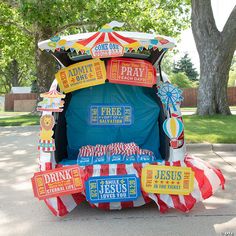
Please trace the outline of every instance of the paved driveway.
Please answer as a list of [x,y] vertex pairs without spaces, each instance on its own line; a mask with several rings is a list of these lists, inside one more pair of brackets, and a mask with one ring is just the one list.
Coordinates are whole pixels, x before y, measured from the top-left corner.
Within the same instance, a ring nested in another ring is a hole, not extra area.
[[[140,208],[118,211],[104,211],[90,208],[86,203],[79,206],[70,214],[63,218],[57,218],[52,215],[44,204],[33,197],[30,180],[37,168],[37,159],[38,153],[36,149],[38,130],[34,127],[0,128],[0,236],[16,235],[29,236],[71,235],[98,236],[114,235],[124,236],[129,235],[142,236],[156,235],[167,236],[200,235],[204,236],[219,235],[236,235],[236,153],[231,152],[212,153],[214,152],[197,152],[195,155],[208,161],[221,168],[227,180],[225,191],[220,190],[211,198],[197,205],[190,213],[186,214],[180,213],[175,210],[171,210],[165,214],[161,214],[153,204]],[[223,234],[228,232],[233,234]]]

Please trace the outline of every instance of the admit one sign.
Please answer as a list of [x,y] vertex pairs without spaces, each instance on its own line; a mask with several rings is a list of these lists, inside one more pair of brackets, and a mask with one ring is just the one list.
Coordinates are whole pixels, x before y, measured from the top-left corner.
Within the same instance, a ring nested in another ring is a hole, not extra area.
[[102,84],[104,84],[106,79],[106,71],[104,62],[99,59],[91,59],[93,60],[89,60],[77,63],[70,66],[62,69],[57,72],[55,76],[59,84],[61,90],[66,93],[74,91],[79,89],[97,85]]
[[149,193],[166,194],[187,195],[191,193],[193,191],[194,185],[194,172],[188,167],[165,166],[151,165],[146,165],[142,170],[142,178],[141,176],[142,187],[144,191]]

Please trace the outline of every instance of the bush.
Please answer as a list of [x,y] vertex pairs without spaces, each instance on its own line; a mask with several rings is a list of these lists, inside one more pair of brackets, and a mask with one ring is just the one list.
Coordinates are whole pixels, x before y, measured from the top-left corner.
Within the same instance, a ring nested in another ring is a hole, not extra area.
[[196,87],[197,85],[197,83],[194,83],[191,81],[189,79],[185,74],[184,72],[180,72],[178,73],[172,73],[169,78],[172,84],[173,84],[180,88],[189,88]]

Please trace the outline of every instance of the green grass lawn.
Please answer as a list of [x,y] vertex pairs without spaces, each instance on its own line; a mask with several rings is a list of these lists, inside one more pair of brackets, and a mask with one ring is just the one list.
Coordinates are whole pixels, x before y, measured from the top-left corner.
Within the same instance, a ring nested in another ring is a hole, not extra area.
[[203,117],[195,115],[187,115],[183,117],[184,121],[185,131],[185,140],[189,143],[197,143],[201,142],[216,143],[236,143],[236,115],[228,116],[217,115],[213,116],[205,116]]
[[27,114],[29,115],[19,115],[15,116],[5,117],[0,118],[0,126],[23,126],[38,125],[40,117],[37,115],[33,115]]
[[[216,143],[236,143],[236,115],[230,116],[224,116],[220,115],[212,116],[207,116],[203,117],[195,115],[183,115],[185,130],[185,140],[189,143],[197,143],[201,142]],[[40,116],[27,114],[27,115],[18,115],[14,116],[0,118],[0,126],[21,126],[38,125]]]

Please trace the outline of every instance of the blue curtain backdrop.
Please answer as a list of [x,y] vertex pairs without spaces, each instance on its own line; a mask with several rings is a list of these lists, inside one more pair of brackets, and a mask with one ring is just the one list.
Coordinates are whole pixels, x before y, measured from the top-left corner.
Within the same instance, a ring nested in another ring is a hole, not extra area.
[[[77,159],[77,155],[80,147],[85,145],[108,144],[116,142],[122,142],[126,143],[130,142],[134,142],[140,146],[141,148],[150,150],[154,152],[156,158],[161,159],[159,151],[160,142],[158,120],[160,109],[156,101],[156,94],[152,88],[106,83],[106,84],[96,86],[83,89],[73,92],[71,100],[66,114],[68,145],[68,159]],[[97,125],[91,124],[91,114],[90,107],[97,104],[109,106],[112,105],[120,106],[124,105],[132,107],[132,125]]]

